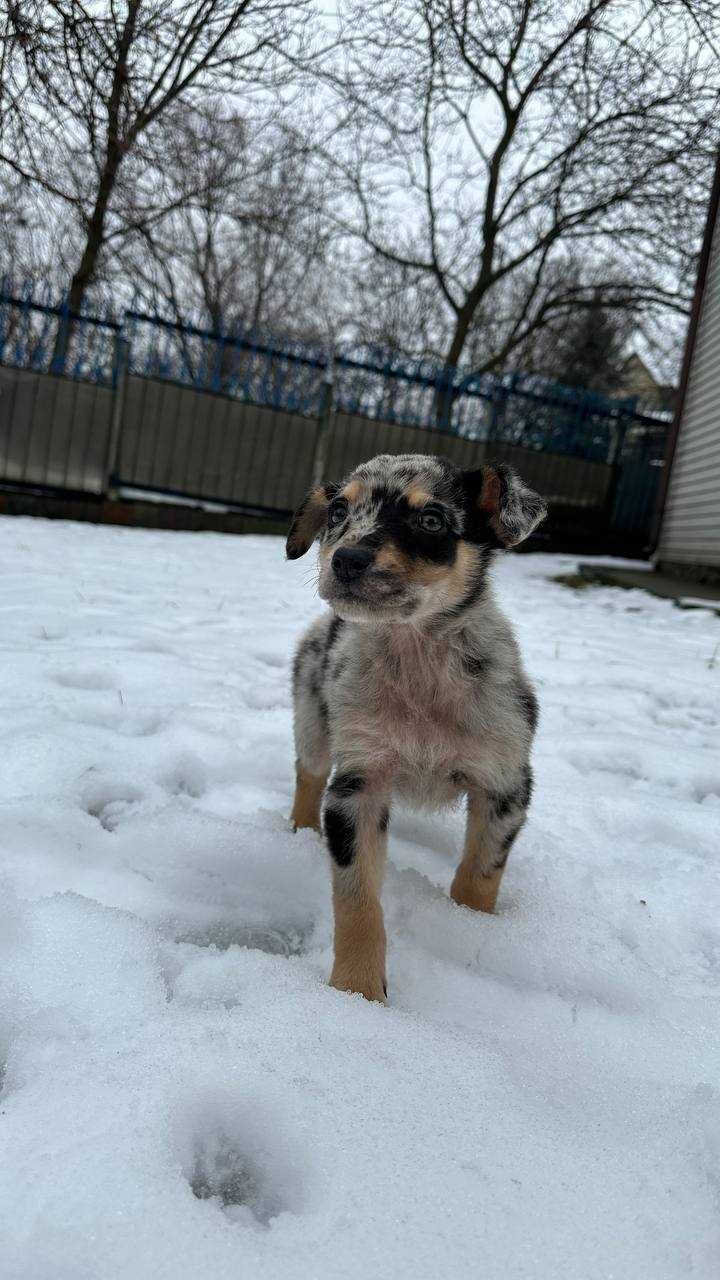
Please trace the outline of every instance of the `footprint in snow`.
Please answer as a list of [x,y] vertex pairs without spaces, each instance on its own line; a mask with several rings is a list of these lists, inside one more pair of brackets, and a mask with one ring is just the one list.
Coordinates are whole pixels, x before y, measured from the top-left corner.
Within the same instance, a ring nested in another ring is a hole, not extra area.
[[187,795],[196,799],[202,797],[207,788],[206,770],[202,761],[194,755],[188,754],[179,758],[171,769],[163,776],[162,785],[173,795]]
[[283,1206],[272,1190],[257,1163],[245,1155],[225,1133],[219,1131],[205,1136],[196,1146],[194,1162],[189,1181],[194,1195],[201,1200],[217,1200],[228,1218],[244,1225],[267,1226],[272,1218],[282,1211]]
[[131,784],[115,783],[111,781],[98,781],[87,785],[83,792],[82,807],[86,813],[97,820],[104,829],[110,832],[115,831],[143,798],[143,793]]
[[220,951],[225,951],[234,946],[264,951],[268,954],[286,957],[304,954],[307,950],[315,927],[311,920],[299,924],[261,925],[242,924],[235,921],[220,920],[203,927],[186,931],[175,937],[176,942],[188,943],[200,947],[213,947]]
[[211,1104],[204,1125],[198,1116],[184,1172],[193,1194],[198,1200],[211,1202],[234,1224],[256,1230],[263,1230],[281,1213],[299,1208],[300,1190],[293,1168],[294,1160],[271,1136],[272,1128],[265,1117],[250,1114],[226,1105],[218,1110]]

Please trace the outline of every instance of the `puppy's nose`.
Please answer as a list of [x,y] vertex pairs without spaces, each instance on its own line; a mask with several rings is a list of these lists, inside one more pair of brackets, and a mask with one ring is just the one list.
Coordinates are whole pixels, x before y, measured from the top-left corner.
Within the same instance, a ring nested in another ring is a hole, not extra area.
[[374,558],[374,551],[366,548],[354,547],[336,549],[332,559],[332,567],[335,574],[341,582],[348,583],[361,577]]

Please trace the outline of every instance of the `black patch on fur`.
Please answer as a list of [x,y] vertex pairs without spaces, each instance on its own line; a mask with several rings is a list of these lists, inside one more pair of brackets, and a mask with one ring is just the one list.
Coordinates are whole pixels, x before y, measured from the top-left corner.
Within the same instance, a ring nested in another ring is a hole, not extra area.
[[[302,668],[305,658],[311,655],[319,656],[322,651],[322,641],[318,638],[313,636],[302,641],[295,654],[293,662],[293,686],[297,686],[301,679]],[[320,689],[317,675],[313,674],[310,683],[310,691],[314,696],[318,696]]]
[[526,764],[523,769],[523,779],[521,793],[521,803],[523,808],[527,808],[530,802],[533,793],[534,781],[532,770],[530,765]]
[[517,692],[518,702],[524,717],[530,727],[531,733],[535,733],[537,727],[539,716],[539,707],[537,698],[532,688],[528,685],[523,684],[518,687]]
[[[344,625],[344,620],[333,614],[327,633],[324,652],[319,680],[324,683],[327,675],[331,652],[334,645]],[[324,698],[321,698],[321,714],[324,724],[327,725],[329,718],[327,703]]]
[[462,494],[462,503],[465,513],[465,530],[464,535],[467,541],[491,550],[503,548],[503,544],[490,524],[490,514],[480,508],[479,503],[483,481],[483,468],[466,472],[461,476]]
[[505,866],[512,846],[516,839],[523,824],[520,824],[505,836],[501,844],[501,851],[499,857],[495,860],[493,865],[495,870],[500,870]]
[[318,708],[321,721],[326,729],[329,723],[329,710],[328,705],[324,697],[320,696],[318,700]]
[[460,786],[466,786],[469,782],[467,775],[461,771],[453,771],[450,775],[450,780],[453,785]]
[[499,819],[507,816],[519,803],[519,794],[516,790],[510,793],[493,796],[493,800],[495,816]]
[[385,833],[388,829],[390,813],[386,806],[382,811],[379,821],[379,829],[381,833]]
[[362,775],[338,774],[333,780],[328,789],[330,793],[339,798],[348,798],[360,791],[365,785],[365,779]]
[[470,653],[462,653],[462,664],[467,673],[474,678],[479,678],[483,676],[491,666],[491,661],[488,657]]
[[337,615],[333,615],[328,629],[326,641],[326,656],[328,655],[336,641],[344,625],[344,620]]
[[341,867],[348,867],[352,862],[354,854],[355,825],[352,819],[341,810],[330,807],[325,810],[324,819],[324,829],[330,853],[337,865]]
[[357,545],[378,548],[391,539],[410,560],[420,560],[431,563],[452,565],[456,558],[459,536],[450,523],[439,533],[426,532],[418,523],[419,509],[412,507],[402,494],[389,494],[383,486],[376,486],[372,493],[372,501],[378,504],[377,528]]
[[519,785],[513,790],[506,793],[496,794],[491,797],[494,808],[495,816],[499,819],[506,817],[513,809],[526,809],[530,802],[533,786],[533,778],[530,766],[526,764],[522,770]]

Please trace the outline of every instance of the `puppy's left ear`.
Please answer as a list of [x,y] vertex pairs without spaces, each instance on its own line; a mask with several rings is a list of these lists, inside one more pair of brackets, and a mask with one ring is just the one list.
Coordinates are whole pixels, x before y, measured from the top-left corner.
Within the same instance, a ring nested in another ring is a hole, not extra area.
[[322,529],[327,519],[329,504],[337,491],[337,485],[321,485],[312,489],[295,512],[286,543],[286,555],[288,559],[295,559],[305,554]]
[[494,534],[498,544],[504,548],[515,546],[525,540],[547,514],[547,507],[540,495],[526,486],[515,471],[507,465],[499,464],[485,464],[476,470],[465,472],[463,478],[470,511],[485,521]]

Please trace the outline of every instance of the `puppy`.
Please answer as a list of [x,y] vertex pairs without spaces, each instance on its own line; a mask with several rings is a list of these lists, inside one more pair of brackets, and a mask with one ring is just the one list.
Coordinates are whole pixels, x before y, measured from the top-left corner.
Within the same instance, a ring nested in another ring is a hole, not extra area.
[[524,822],[532,790],[530,753],[538,706],[509,624],[494,602],[487,571],[494,550],[520,544],[546,515],[545,503],[505,465],[488,465],[466,472],[440,457],[381,455],[359,466],[342,484],[314,488],[295,514],[286,544],[289,559],[300,557],[319,538],[319,595],[332,609],[305,632],[296,654],[293,679],[297,785],[292,817],[295,828],[323,829],[331,857],[335,930],[332,986],[382,1002],[386,997],[386,938],[380,901],[392,796],[437,808],[467,797],[465,848],[450,890],[453,901],[479,911],[493,912],[508,854]]

